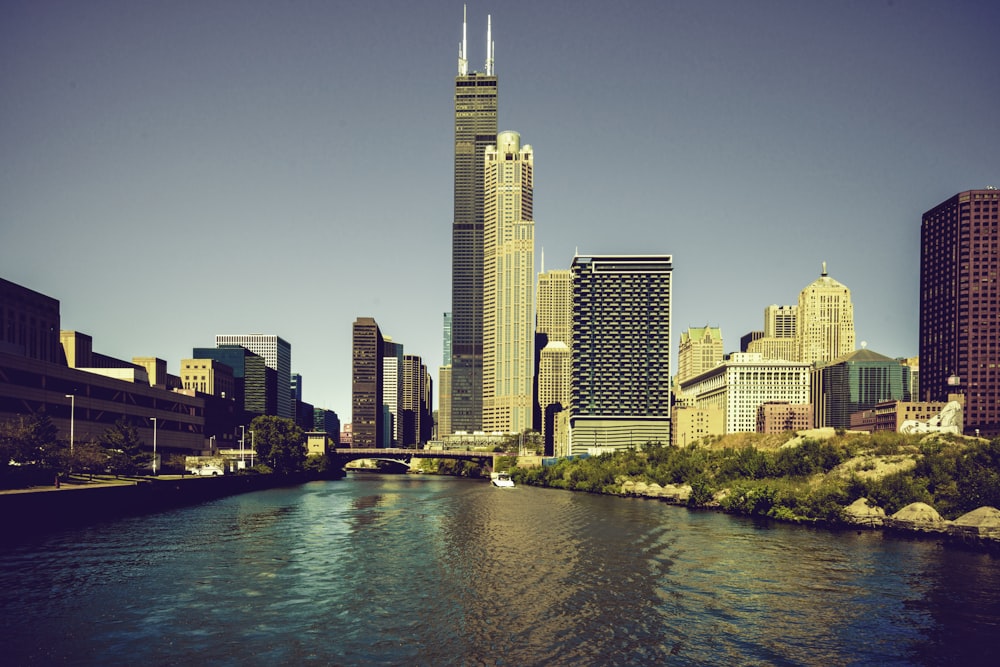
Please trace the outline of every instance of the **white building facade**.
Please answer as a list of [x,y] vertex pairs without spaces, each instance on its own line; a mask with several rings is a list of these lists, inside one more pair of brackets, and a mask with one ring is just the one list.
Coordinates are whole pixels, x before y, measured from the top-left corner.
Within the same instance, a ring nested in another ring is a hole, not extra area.
[[803,362],[792,362],[780,360],[767,360],[759,353],[734,353],[723,364],[681,384],[682,392],[693,397],[697,408],[717,408],[723,411],[725,433],[756,432],[758,408],[766,402],[785,402],[795,404],[810,403],[810,364]]

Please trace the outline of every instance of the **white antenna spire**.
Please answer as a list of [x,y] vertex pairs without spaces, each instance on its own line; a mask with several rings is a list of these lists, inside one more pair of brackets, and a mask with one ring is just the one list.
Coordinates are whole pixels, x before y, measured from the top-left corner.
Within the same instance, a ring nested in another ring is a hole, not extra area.
[[492,39],[491,22],[491,15],[488,15],[487,47],[487,57],[485,67],[485,74],[488,76],[492,76],[494,67],[494,44]]
[[459,50],[458,67],[458,72],[459,76],[466,76],[468,73],[467,46],[467,27],[466,6],[463,4],[463,35]]

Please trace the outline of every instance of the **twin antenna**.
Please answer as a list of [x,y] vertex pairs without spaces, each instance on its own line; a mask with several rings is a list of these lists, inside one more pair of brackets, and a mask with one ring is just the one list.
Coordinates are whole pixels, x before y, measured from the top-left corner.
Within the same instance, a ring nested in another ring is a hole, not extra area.
[[[458,69],[459,76],[468,76],[467,43],[467,35],[466,6],[463,6],[463,34],[462,41],[459,48]],[[485,74],[491,77],[494,73],[494,45],[491,32],[491,16],[488,14],[487,41],[487,57],[485,65]]]

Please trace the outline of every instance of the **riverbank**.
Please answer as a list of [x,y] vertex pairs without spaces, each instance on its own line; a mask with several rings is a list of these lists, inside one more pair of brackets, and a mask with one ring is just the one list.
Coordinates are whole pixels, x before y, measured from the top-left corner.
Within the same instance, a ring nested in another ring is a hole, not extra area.
[[142,477],[103,480],[92,482],[81,479],[76,482],[0,492],[0,532],[5,540],[15,539],[18,535],[44,532],[55,529],[82,525],[192,505],[232,495],[285,486],[292,486],[319,479],[328,478],[314,473],[301,473],[290,475],[227,475],[215,477],[180,476]]
[[877,529],[900,534],[932,538],[996,552],[1000,549],[1000,442],[949,436],[906,436],[899,434],[840,433],[830,429],[783,435],[743,434],[715,438],[682,448],[648,444],[638,448],[573,459],[565,459],[539,467],[514,467],[516,483],[609,495],[643,497],[694,508],[707,508],[731,514],[837,529]]

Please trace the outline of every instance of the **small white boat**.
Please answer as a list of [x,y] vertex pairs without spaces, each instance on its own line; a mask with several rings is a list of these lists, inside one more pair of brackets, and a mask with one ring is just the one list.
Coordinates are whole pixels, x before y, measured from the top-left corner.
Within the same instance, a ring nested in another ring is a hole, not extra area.
[[491,475],[491,482],[493,486],[504,488],[513,488],[515,485],[509,473],[501,472],[493,472]]

